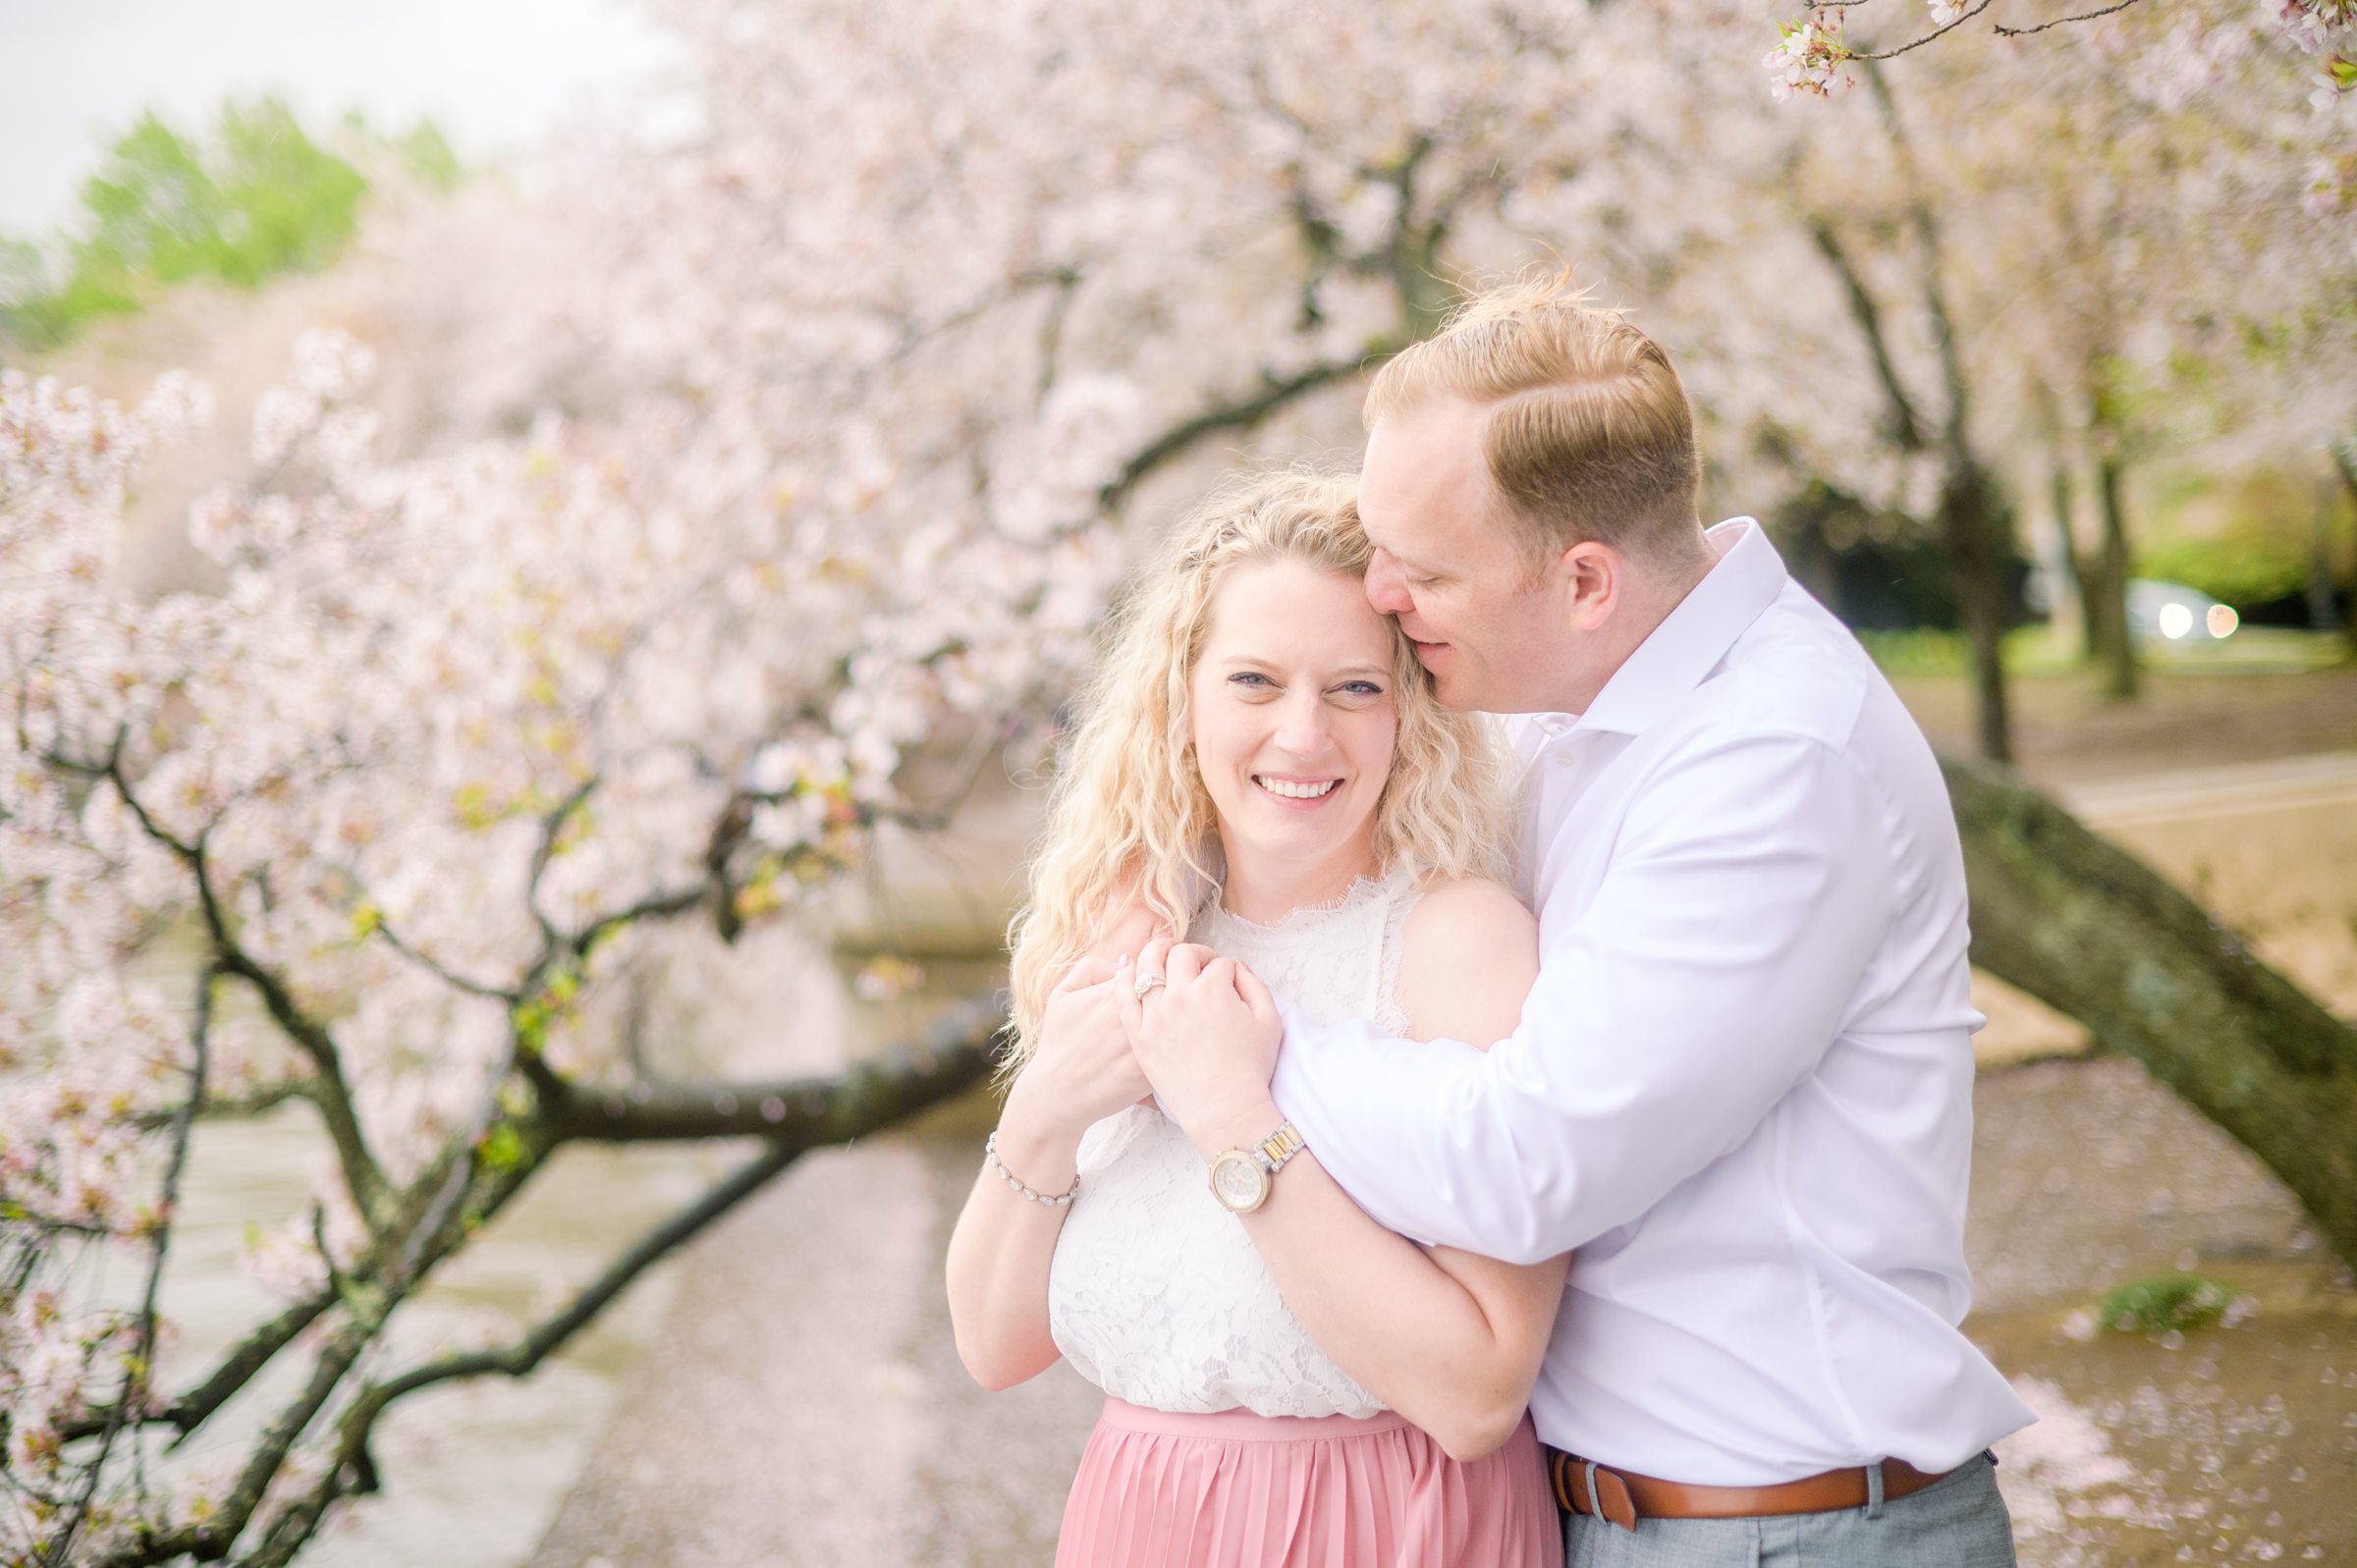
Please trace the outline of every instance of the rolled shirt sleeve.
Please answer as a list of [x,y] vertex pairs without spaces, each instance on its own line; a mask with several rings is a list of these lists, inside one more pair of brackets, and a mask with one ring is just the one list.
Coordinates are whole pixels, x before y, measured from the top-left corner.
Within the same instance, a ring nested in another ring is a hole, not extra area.
[[1860,999],[1862,979],[1899,893],[1879,798],[1854,762],[1812,736],[1770,732],[1701,741],[1661,762],[1630,804],[1586,906],[1545,937],[1540,974],[1514,1033],[1484,1054],[1454,1043],[1388,1039],[1364,1021],[1288,1029],[1273,1085],[1274,1097],[1328,1169],[1369,1214],[1392,1229],[1508,1261],[1530,1263],[1572,1249],[1642,1215],[1684,1180],[1741,1144],[1824,1054]]

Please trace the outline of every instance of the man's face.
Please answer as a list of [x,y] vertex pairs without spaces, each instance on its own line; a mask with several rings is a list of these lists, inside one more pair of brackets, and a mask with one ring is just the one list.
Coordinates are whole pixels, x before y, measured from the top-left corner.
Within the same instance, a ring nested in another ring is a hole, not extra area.
[[1360,514],[1376,552],[1364,581],[1368,600],[1377,610],[1396,617],[1434,678],[1440,699],[1453,709],[1497,712],[1560,711],[1581,659],[1560,564],[1534,574],[1488,476],[1482,455],[1483,409],[1456,400],[1435,400],[1385,417],[1370,432],[1360,486]]

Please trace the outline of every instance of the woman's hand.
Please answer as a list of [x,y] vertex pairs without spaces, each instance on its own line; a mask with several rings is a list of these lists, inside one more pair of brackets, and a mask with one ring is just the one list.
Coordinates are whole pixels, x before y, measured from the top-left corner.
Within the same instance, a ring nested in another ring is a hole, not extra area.
[[1205,946],[1157,938],[1143,948],[1136,963],[1139,976],[1161,976],[1164,983],[1140,998],[1130,985],[1116,998],[1135,1054],[1163,1108],[1207,1158],[1221,1149],[1245,1146],[1274,1132],[1280,1123],[1268,1089],[1284,1028],[1273,998],[1250,969]]
[[1125,957],[1121,968],[1091,955],[1078,960],[1049,997],[1032,1055],[1016,1077],[1001,1118],[1002,1144],[1040,1154],[1043,1176],[1067,1168],[1080,1137],[1092,1123],[1143,1099],[1152,1091],[1129,1044],[1120,1001],[1129,984]]

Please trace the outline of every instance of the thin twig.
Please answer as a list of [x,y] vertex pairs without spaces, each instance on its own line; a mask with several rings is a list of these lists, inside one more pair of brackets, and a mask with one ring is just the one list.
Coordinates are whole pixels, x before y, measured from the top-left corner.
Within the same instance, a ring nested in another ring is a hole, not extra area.
[[1947,24],[1908,43],[1893,49],[1877,53],[1852,53],[1849,58],[1860,61],[1878,61],[1891,59],[1926,45],[1977,17],[1988,9],[1995,0],[1982,1]]
[[1993,31],[2000,36],[2012,37],[2027,36],[2065,25],[2093,20],[2119,12],[2141,3],[2143,0],[2118,0],[2118,3],[2089,12],[2057,19],[2033,27],[2016,28],[1993,23]]
[[257,1116],[291,1101],[310,1097],[307,1081],[290,1079],[247,1095],[227,1099],[209,1098],[199,1103],[193,1099],[168,1111],[147,1112],[132,1118],[131,1124],[144,1132],[160,1131],[172,1125],[187,1107],[192,1106],[195,1116],[208,1120],[244,1119]]
[[541,833],[530,861],[525,896],[527,909],[542,928],[547,953],[552,954],[563,943],[552,922],[539,910],[538,895],[541,880],[554,855],[556,841],[570,818],[598,786],[601,778],[593,774],[578,783],[543,819]]
[[399,936],[379,912],[370,928],[399,953],[453,988],[478,998],[513,1004],[520,999],[517,991],[478,981],[457,974]]

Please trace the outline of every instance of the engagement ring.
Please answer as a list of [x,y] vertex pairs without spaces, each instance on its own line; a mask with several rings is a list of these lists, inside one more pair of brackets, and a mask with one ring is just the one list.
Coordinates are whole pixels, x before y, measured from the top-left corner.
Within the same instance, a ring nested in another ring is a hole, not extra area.
[[1133,983],[1134,994],[1142,1000],[1152,990],[1167,983],[1166,977],[1161,974],[1140,974]]

